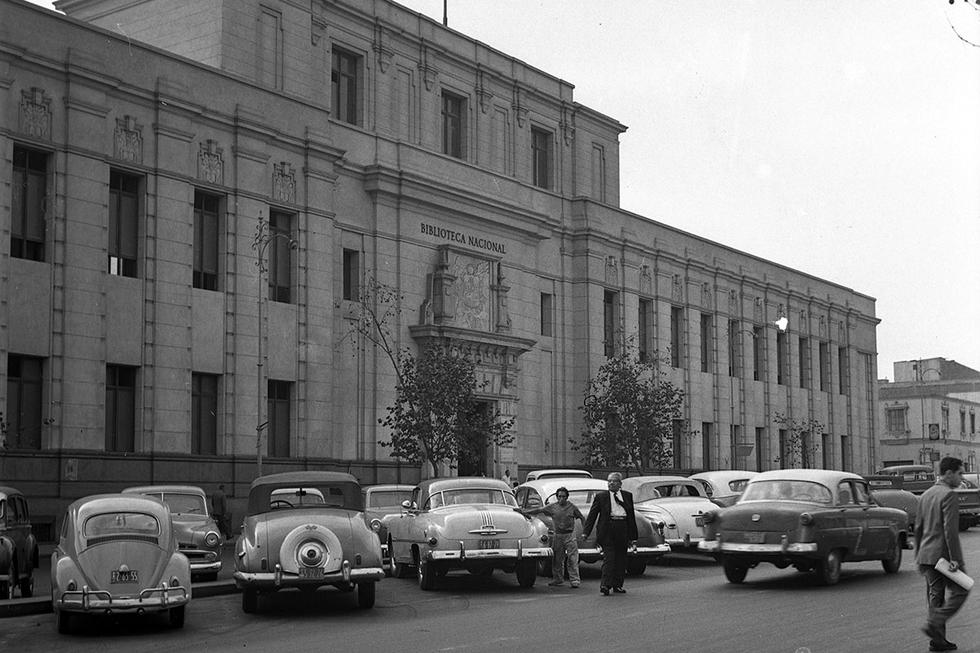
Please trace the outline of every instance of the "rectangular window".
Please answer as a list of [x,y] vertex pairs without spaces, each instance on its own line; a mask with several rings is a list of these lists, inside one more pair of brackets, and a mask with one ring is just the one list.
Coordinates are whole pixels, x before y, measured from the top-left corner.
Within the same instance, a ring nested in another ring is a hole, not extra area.
[[192,373],[192,408],[191,453],[202,455],[217,455],[218,375]]
[[137,277],[137,270],[140,201],[140,177],[116,171],[110,171],[108,267],[108,274],[130,277]]
[[352,301],[356,301],[360,299],[360,275],[359,252],[355,250],[347,249],[343,249],[343,299]]
[[605,153],[603,148],[599,145],[593,143],[592,154],[592,194],[592,198],[600,202],[606,202],[606,174]]
[[765,471],[769,467],[765,463],[764,451],[765,441],[765,428],[761,427],[755,427],[755,457],[756,471]]
[[290,425],[291,383],[286,381],[268,380],[268,387],[267,454],[271,457],[290,457]]
[[759,326],[753,326],[753,379],[760,382],[764,377],[764,357],[765,331],[763,327]]
[[819,389],[823,392],[830,392],[830,379],[831,375],[830,362],[830,345],[826,342],[820,342],[818,352],[819,376]]
[[292,235],[292,215],[270,209],[269,228],[269,233],[272,238],[267,249],[268,265],[269,300],[287,303],[291,301],[291,254],[294,241]]
[[961,407],[960,416],[960,435],[966,435],[966,416],[965,412]]
[[844,395],[849,394],[849,370],[847,349],[844,347],[838,347],[838,388],[839,394]]
[[704,470],[709,470],[713,469],[711,452],[713,447],[712,438],[712,423],[706,422],[702,422],[702,465]]
[[976,432],[976,418],[975,413],[971,412],[970,415],[970,433],[972,434]]
[[42,410],[42,387],[43,359],[12,354],[7,354],[7,404],[3,417],[6,422],[6,447],[13,449],[41,449]]
[[604,291],[603,308],[603,335],[604,353],[607,358],[615,357],[616,353],[615,343],[616,311],[617,293],[608,290]]
[[638,307],[638,352],[640,362],[650,362],[653,350],[652,333],[653,301],[646,299],[640,299]]
[[809,388],[811,383],[810,381],[811,375],[811,356],[809,339],[804,337],[799,337],[799,387],[804,388]]
[[219,216],[221,197],[195,190],[194,200],[193,287],[208,290],[218,290],[219,241]]
[[532,126],[531,132],[532,144],[532,182],[535,186],[546,189],[552,189],[551,152],[551,146],[552,136],[550,132]]
[[13,155],[11,211],[11,237],[10,256],[38,261],[44,261],[45,218],[48,154],[14,145]]
[[739,320],[728,320],[728,374],[732,377],[739,377],[741,373],[741,332]]
[[832,459],[830,446],[831,440],[830,434],[824,433],[821,435],[822,451],[822,469],[832,469]]
[[335,119],[351,124],[360,125],[360,118],[358,108],[359,81],[360,77],[360,57],[334,47],[332,51],[332,66],[331,75],[332,97],[332,107]]
[[283,37],[282,30],[282,15],[278,12],[262,7],[258,19],[258,46],[255,50],[257,58],[258,82],[263,85],[277,89],[282,88]]
[[127,366],[106,365],[105,440],[106,452],[135,452],[136,380],[136,368]]
[[851,461],[850,440],[848,436],[844,435],[840,436],[841,447],[840,451],[841,455],[841,470],[848,471],[851,469]]
[[779,463],[780,469],[790,468],[792,466],[792,462],[790,459],[790,454],[788,438],[788,431],[785,429],[778,429],[779,447]]
[[683,457],[684,425],[684,420],[676,419],[672,421],[672,449],[673,465],[674,469],[680,469],[682,463]]
[[456,158],[465,158],[465,133],[464,129],[465,107],[465,98],[443,91],[442,96],[443,151],[443,153]]
[[941,434],[944,440],[948,438],[949,432],[949,410],[948,405],[941,405]]
[[681,367],[683,336],[683,308],[675,306],[671,306],[671,323],[670,344],[671,366],[677,368]]
[[906,424],[907,408],[903,406],[904,407],[885,408],[885,414],[886,432],[890,434],[904,434],[907,428]]
[[701,314],[700,319],[700,334],[701,372],[710,372],[712,364],[712,316],[707,314]]
[[787,384],[789,373],[787,347],[787,337],[784,332],[777,333],[776,345],[777,383],[783,385]]
[[541,327],[540,332],[541,336],[552,337],[554,333],[553,314],[553,295],[546,293],[540,293],[540,321]]

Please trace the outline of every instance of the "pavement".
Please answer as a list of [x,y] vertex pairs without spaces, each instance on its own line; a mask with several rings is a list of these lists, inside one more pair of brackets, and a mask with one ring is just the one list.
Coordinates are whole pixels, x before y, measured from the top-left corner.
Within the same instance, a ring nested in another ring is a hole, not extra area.
[[[56,545],[48,543],[39,545],[40,567],[34,570],[34,596],[29,598],[19,598],[19,589],[15,590],[15,598],[11,600],[0,600],[0,618],[37,614],[52,613],[50,570],[50,557]],[[222,566],[216,581],[204,582],[192,582],[192,599],[236,593],[238,592],[232,576],[235,568],[234,561],[234,540],[222,547]]]

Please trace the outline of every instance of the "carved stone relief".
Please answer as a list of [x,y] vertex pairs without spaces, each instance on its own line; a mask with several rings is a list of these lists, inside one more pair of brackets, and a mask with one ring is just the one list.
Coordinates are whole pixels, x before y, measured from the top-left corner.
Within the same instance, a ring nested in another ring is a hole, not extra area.
[[640,266],[639,275],[639,287],[641,294],[649,295],[653,295],[653,285],[652,272],[649,265],[644,264]]
[[671,299],[675,302],[684,302],[684,295],[682,281],[679,274],[674,274],[672,278]]
[[20,131],[34,138],[46,140],[50,140],[52,119],[51,108],[51,99],[47,97],[44,91],[37,87],[33,87],[28,91],[21,91],[20,118]]
[[142,139],[142,126],[137,123],[134,117],[127,115],[120,119],[116,119],[116,125],[114,135],[114,154],[116,158],[142,165],[143,158]]
[[619,275],[618,262],[615,256],[607,256],[605,266],[605,282],[610,285],[618,286],[620,282]]
[[280,202],[289,203],[295,203],[296,199],[296,187],[295,172],[288,162],[282,162],[273,165],[272,194],[273,199]]
[[478,259],[460,254],[453,257],[449,270],[456,278],[456,283],[451,287],[455,306],[455,324],[459,327],[490,332],[490,261]]
[[201,143],[198,158],[198,177],[206,182],[219,185],[223,184],[223,149],[219,148],[216,141],[212,139],[208,139],[205,143]]

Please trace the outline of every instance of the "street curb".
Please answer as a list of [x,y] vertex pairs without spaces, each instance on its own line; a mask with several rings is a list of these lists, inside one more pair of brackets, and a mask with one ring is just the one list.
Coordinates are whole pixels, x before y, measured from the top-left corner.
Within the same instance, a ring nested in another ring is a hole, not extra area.
[[[16,617],[40,614],[47,614],[52,612],[52,603],[49,597],[43,598],[34,597],[16,599],[5,601],[0,601],[0,619],[10,617]],[[200,583],[192,586],[192,602],[196,599],[237,593],[239,591],[233,580]]]

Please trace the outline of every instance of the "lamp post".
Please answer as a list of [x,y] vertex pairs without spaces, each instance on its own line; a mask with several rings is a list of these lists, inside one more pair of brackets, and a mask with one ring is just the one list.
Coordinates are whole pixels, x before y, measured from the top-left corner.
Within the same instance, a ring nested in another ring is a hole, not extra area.
[[256,450],[257,476],[262,476],[262,432],[267,426],[267,422],[263,417],[264,413],[263,408],[264,400],[263,385],[264,377],[263,373],[264,365],[264,319],[263,312],[264,304],[267,299],[268,289],[263,282],[264,275],[268,274],[268,267],[265,256],[268,246],[278,238],[284,239],[290,249],[296,249],[297,243],[293,238],[284,233],[271,231],[260,209],[258,216],[257,223],[251,246],[256,252],[257,259],[255,263],[258,270],[257,307],[258,320],[257,329],[257,381]]

